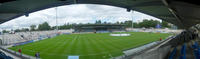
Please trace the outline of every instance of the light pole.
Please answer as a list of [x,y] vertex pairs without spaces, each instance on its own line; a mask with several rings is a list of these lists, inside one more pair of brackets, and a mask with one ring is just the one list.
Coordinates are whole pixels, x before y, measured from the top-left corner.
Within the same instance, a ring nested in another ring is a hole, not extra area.
[[4,45],[4,36],[3,27],[1,32],[2,32],[1,36],[2,34],[2,45]]
[[58,26],[57,23],[58,25],[57,20],[57,7],[55,7],[56,15],[55,19],[56,17],[56,30],[58,30]]
[[131,11],[131,12],[132,24],[132,30],[133,28],[133,18],[134,10]]

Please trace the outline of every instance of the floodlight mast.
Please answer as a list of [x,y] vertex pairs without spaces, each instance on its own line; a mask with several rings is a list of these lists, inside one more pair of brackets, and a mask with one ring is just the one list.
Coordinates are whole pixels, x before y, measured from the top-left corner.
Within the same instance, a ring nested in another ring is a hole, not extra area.
[[132,30],[133,28],[133,16],[134,10],[132,10],[129,8],[127,8],[127,12],[131,12],[131,16],[132,22]]
[[4,39],[5,41],[4,34],[3,29],[4,31],[3,27],[1,33],[2,31],[2,46],[4,43]]
[[133,17],[134,11],[133,9],[131,12],[132,24],[132,30],[133,28],[133,19],[134,21]]
[[55,7],[56,15],[55,19],[56,17],[56,30],[58,30],[58,26],[57,19],[57,7]]

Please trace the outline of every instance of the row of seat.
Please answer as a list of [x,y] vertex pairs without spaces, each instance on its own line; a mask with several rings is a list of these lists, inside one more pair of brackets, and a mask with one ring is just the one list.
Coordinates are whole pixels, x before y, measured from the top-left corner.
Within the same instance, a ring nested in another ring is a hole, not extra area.
[[36,40],[37,39],[41,36],[50,36],[59,32],[64,33],[69,33],[73,31],[71,30],[59,30],[55,31],[56,30],[52,31],[41,31],[27,32],[20,32],[13,34],[8,34],[0,35],[0,39],[3,39],[1,40],[3,45],[11,45],[17,43],[24,42],[32,40]]
[[195,59],[199,59],[200,57],[200,48],[198,44],[198,42],[195,42],[192,46],[194,52],[195,58]]
[[23,42],[27,40],[25,40],[21,37],[19,36],[21,35],[10,34],[6,34],[8,35],[2,35],[0,36],[2,40],[2,44],[8,45],[11,44],[19,42]]
[[9,56],[8,56],[2,52],[0,50],[0,59],[14,59],[12,58]]
[[[178,59],[186,59],[186,44],[183,44],[181,48],[180,55],[181,56],[177,56],[180,58]],[[178,55],[177,49],[176,47],[175,47],[172,52],[171,52],[169,57],[167,58],[170,59],[176,59],[176,57],[175,57],[177,53]]]
[[170,54],[169,59],[174,59],[175,56],[177,52],[177,49],[176,46]]
[[181,55],[179,59],[186,59],[186,44],[183,44],[182,48],[181,49]]

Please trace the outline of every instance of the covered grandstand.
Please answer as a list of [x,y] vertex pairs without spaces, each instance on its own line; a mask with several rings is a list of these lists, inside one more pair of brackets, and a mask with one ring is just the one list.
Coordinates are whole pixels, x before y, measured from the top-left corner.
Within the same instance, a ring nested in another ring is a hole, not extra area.
[[116,24],[90,24],[86,25],[76,25],[74,28],[75,32],[107,32],[120,31],[125,31],[125,29],[124,25]]
[[[183,0],[8,0],[4,1],[0,1],[0,23],[4,23],[5,22],[24,15],[28,17],[30,13],[48,8],[64,5],[75,4],[97,4],[110,5],[125,8],[127,9],[127,11],[133,10],[141,12],[161,19],[162,20],[169,22],[176,25],[180,28],[184,29],[185,30],[181,33],[176,35],[167,40],[163,41],[156,45],[154,45],[150,47],[139,52],[135,52],[134,54],[126,55],[120,57],[118,58],[125,59],[175,59],[199,59],[200,52],[199,45],[200,42],[198,34],[200,29],[198,25],[196,25],[200,23],[200,17],[198,16],[200,13],[199,9],[200,10],[199,6],[200,6],[195,0],[195,3],[191,2],[188,0],[187,1]],[[55,32],[46,32],[48,33],[40,32],[35,32],[33,33],[19,33],[19,35],[13,34],[7,35],[0,35],[2,36],[1,41],[3,41],[2,44],[8,45],[19,42],[23,42],[28,40],[32,40],[39,37],[37,34],[47,35]],[[3,48],[0,49],[6,51],[11,54],[16,55],[14,52],[10,52]],[[22,38],[20,35],[24,35],[25,38]],[[21,56],[17,55],[19,58],[23,58]],[[1,54],[5,57],[7,55]],[[34,37],[28,37],[30,36],[28,35],[32,36]],[[14,38],[15,40],[12,39]]]

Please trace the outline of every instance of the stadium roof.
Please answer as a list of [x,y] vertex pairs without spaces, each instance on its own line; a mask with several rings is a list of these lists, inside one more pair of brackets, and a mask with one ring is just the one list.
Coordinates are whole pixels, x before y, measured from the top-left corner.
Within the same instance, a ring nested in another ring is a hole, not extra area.
[[127,8],[127,11],[133,10],[141,12],[158,18],[176,25],[181,28],[187,29],[188,28],[199,23],[200,21],[200,17],[198,17],[200,14],[200,9],[198,4],[187,1],[181,0],[7,0],[5,1],[1,1],[0,4],[0,24],[13,19],[20,16],[24,15],[28,16],[29,14],[30,13],[48,8],[49,8],[57,6],[75,4],[99,4],[115,6],[125,8]]

